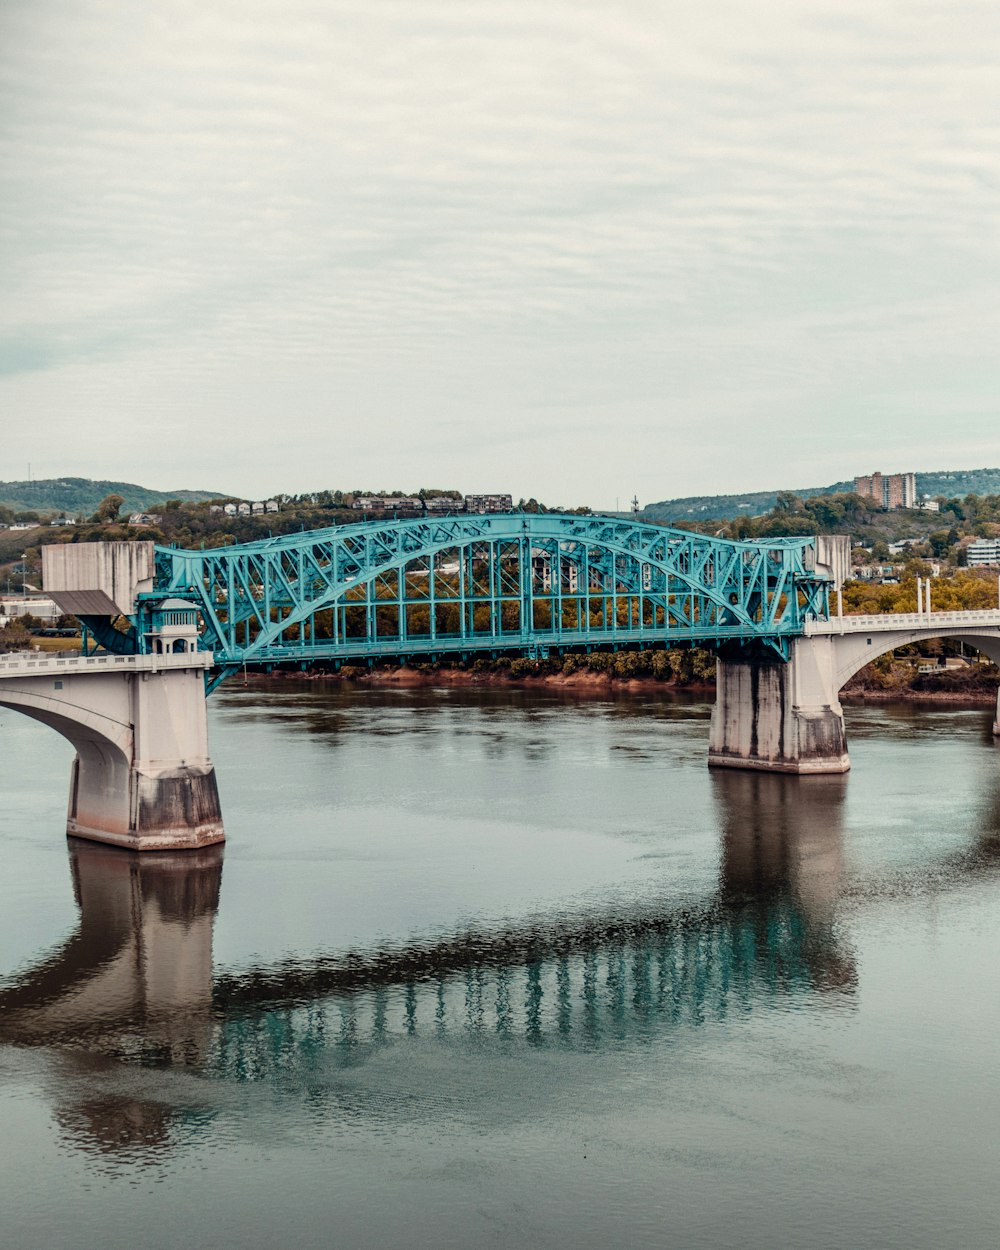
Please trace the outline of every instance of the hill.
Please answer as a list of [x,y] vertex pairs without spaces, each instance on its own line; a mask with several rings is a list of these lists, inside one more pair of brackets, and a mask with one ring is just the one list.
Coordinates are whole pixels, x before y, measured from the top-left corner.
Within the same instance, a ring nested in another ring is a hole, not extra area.
[[167,492],[154,490],[131,483],[115,481],[98,481],[74,477],[65,478],[0,482],[0,504],[16,512],[30,511],[63,513],[72,516],[82,513],[90,515],[108,494],[120,494],[125,500],[124,509],[135,511],[148,509],[172,499],[195,502],[222,497],[224,492],[215,491],[179,490]]
[[[779,489],[739,494],[683,497],[651,503],[642,509],[642,516],[661,521],[723,519],[761,515],[775,506]],[[916,474],[918,496],[963,497],[968,494],[988,495],[1000,493],[1000,468],[922,472]],[[830,485],[795,489],[791,492],[802,499],[853,491],[853,481],[841,481]]]

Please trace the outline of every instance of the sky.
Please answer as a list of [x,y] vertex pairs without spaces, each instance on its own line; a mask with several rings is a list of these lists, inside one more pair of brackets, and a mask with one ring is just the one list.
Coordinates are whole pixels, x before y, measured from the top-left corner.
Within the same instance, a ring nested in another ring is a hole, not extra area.
[[434,0],[160,0],[156,2],[0,0],[0,480],[71,475],[256,496],[330,488],[499,490],[565,507],[828,483],[862,473],[1000,466],[1000,9],[995,0]]

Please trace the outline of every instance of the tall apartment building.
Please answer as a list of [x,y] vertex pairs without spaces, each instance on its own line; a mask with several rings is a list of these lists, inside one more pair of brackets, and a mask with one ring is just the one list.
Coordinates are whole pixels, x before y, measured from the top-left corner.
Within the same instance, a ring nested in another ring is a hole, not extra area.
[[859,476],[854,478],[854,490],[857,495],[874,500],[879,506],[889,510],[900,508],[915,508],[917,504],[916,477],[914,472],[907,473],[884,475],[878,471],[868,476]]
[[856,476],[854,480],[854,493],[864,498],[869,498],[884,506],[884,495],[883,476],[879,471],[867,476]]

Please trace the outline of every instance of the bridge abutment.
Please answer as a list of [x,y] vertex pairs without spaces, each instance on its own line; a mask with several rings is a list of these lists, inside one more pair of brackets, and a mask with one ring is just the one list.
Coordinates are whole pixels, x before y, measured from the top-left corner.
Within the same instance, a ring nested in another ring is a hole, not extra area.
[[138,671],[127,675],[125,693],[132,732],[132,749],[125,777],[120,762],[109,758],[109,752],[78,751],[71,780],[67,830],[70,835],[138,850],[168,850],[196,848],[223,841],[224,833],[214,767],[208,755],[207,710],[202,667],[169,667],[154,671]]
[[204,675],[212,656],[196,652],[185,654],[13,660],[0,664],[0,704],[16,709],[57,730],[77,748],[71,771],[67,824],[68,835],[135,850],[173,850],[203,847],[225,840],[214,767],[209,756]]
[[844,773],[850,768],[843,714],[837,694],[833,641],[828,637],[794,639],[789,662],[762,656],[720,656],[717,663],[717,695],[712,717],[708,763],[712,766],[807,774]]

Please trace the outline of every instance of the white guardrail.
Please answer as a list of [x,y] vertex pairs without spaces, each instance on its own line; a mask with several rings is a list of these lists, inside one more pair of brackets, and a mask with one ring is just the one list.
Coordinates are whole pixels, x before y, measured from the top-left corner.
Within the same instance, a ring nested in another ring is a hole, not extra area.
[[1000,609],[964,611],[835,616],[826,621],[806,621],[805,626],[805,636],[831,634],[879,632],[949,627],[970,628],[979,627],[1000,628]]
[[199,651],[195,652],[136,655],[116,655],[104,653],[85,657],[81,655],[55,655],[36,652],[18,652],[0,655],[0,678],[27,675],[43,676],[49,673],[87,672],[113,670],[154,672],[165,669],[179,669],[188,668],[207,669],[213,666],[213,653]]

